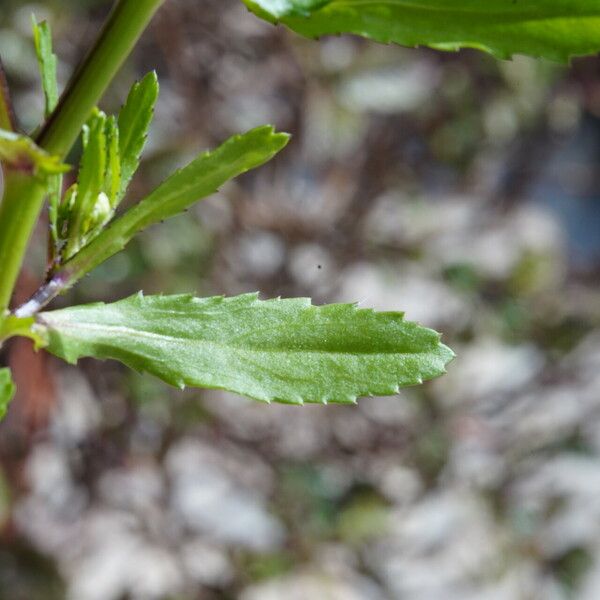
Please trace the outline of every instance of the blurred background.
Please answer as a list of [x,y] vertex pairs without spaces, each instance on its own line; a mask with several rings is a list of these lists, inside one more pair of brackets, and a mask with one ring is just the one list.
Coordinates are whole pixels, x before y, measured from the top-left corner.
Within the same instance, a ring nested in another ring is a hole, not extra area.
[[[277,600],[497,600],[600,599],[600,247],[600,63],[598,58],[576,59],[569,68],[521,57],[503,62],[473,51],[446,53],[379,45],[344,36],[312,42],[256,20],[238,0],[168,0],[101,104],[106,111],[117,111],[134,79],[156,67],[162,89],[144,161],[128,199],[134,203],[188,158],[240,131],[268,122],[294,135],[289,147],[267,166],[237,179],[187,213],[145,233],[56,304],[118,299],[137,291],[210,295],[260,291],[263,297],[307,295],[316,302],[355,301],[381,309],[405,310],[408,318],[438,329],[458,354],[446,377],[393,397],[366,399],[350,407],[267,406],[221,392],[174,389],[110,362],[82,361],[76,369],[32,350],[27,342],[13,341],[0,357],[14,369],[20,392],[0,430],[0,600]],[[0,47],[21,124],[30,132],[39,125],[43,108],[29,16],[49,19],[54,31],[61,87],[90,45],[111,5],[105,0],[50,0],[34,4],[1,0]],[[38,285],[44,262],[44,223],[18,292],[24,298]]]

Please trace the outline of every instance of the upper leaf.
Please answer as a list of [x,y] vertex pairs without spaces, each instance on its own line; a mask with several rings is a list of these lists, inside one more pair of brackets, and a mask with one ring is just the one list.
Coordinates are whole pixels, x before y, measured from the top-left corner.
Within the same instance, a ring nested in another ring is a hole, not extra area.
[[0,420],[5,416],[9,404],[13,398],[16,391],[15,385],[12,379],[11,373],[8,368],[0,368]]
[[139,165],[139,161],[147,136],[149,127],[153,117],[154,106],[158,97],[159,87],[157,76],[155,72],[149,72],[140,82],[136,82],[132,87],[126,101],[119,114],[118,120],[119,138],[119,149],[121,160],[121,179],[118,199],[123,197],[131,179]]
[[500,58],[507,58],[515,54],[525,54],[563,62],[573,56],[595,54],[600,50],[600,2],[596,0],[243,0],[248,7],[259,16],[273,22],[281,22],[298,33],[312,38],[328,34],[352,33],[385,43],[391,42],[407,46],[424,45],[443,50],[456,50],[463,47],[471,47],[487,51]]
[[51,30],[49,24],[45,21],[38,24],[32,14],[33,33],[35,48],[41,75],[42,85],[45,98],[45,112],[46,116],[50,115],[56,106],[58,102],[57,67],[57,58],[52,49],[52,39]]
[[94,304],[41,313],[37,321],[46,331],[49,351],[72,363],[85,356],[116,359],[139,371],[147,371],[175,386],[189,385],[230,390],[259,400],[293,403],[318,402],[352,403],[358,396],[395,394],[401,386],[413,385],[442,374],[454,353],[441,343],[439,333],[404,320],[402,313],[358,309],[355,305],[341,304],[317,307],[306,298],[260,301],[255,293],[231,298],[216,297],[201,299],[187,295],[143,297],[142,293],[112,304]]
[[56,274],[62,289],[68,287],[102,262],[124,248],[134,235],[149,226],[178,214],[197,201],[217,191],[219,187],[231,178],[263,164],[269,160],[287,144],[289,136],[283,133],[276,133],[271,126],[262,126],[243,134],[232,137],[214,151],[202,154],[185,167],[177,171],[148,196],[123,215],[112,222],[84,248],[64,265],[63,269]]
[[45,178],[51,175],[59,174],[68,171],[70,167],[62,163],[59,157],[51,155],[41,148],[37,146],[33,140],[26,136],[0,129],[0,160],[4,162],[12,169],[26,171],[37,177]]

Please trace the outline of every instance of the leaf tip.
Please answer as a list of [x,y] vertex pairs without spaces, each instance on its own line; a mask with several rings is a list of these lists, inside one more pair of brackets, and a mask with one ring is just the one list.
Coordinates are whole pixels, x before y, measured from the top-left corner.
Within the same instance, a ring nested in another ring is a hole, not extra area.
[[154,69],[150,71],[140,80],[139,85],[144,86],[148,86],[153,92],[153,97],[156,98],[158,94],[159,88],[159,82],[157,73]]

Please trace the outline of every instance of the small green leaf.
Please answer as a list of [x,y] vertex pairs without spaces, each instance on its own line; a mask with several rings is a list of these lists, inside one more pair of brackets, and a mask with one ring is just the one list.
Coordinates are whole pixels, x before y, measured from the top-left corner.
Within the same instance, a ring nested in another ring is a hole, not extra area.
[[188,385],[229,390],[258,400],[294,403],[352,403],[358,396],[395,394],[401,386],[415,385],[442,374],[454,353],[441,343],[439,333],[404,320],[402,313],[358,309],[355,305],[339,304],[317,307],[306,298],[260,301],[255,293],[231,298],[216,297],[201,299],[188,295],[143,297],[142,293],[111,304],[94,304],[41,313],[38,317],[39,326],[47,329],[48,351],[72,363],[85,356],[116,359],[139,371],[147,371],[175,386]]
[[36,53],[41,75],[42,85],[45,97],[45,113],[47,117],[51,114],[58,102],[57,65],[57,58],[52,49],[52,39],[51,30],[49,24],[45,21],[38,24],[32,14],[33,35]]
[[107,120],[106,126],[107,154],[104,190],[109,200],[111,208],[116,208],[120,197],[121,183],[121,173],[122,169],[119,149],[120,139],[119,130],[115,116],[110,116]]
[[99,196],[103,191],[105,180],[107,156],[106,143],[106,114],[96,109],[82,130],[83,150],[77,184],[77,190],[72,209],[69,215],[67,244],[65,249],[64,258],[67,259],[74,255],[89,239],[88,235],[97,225],[96,205],[100,200],[104,204],[103,199],[99,200]]
[[[58,102],[57,65],[57,58],[52,49],[52,36],[49,24],[45,21],[38,24],[33,14],[32,21],[34,43],[41,76],[42,86],[45,98],[45,114],[48,118],[55,108]],[[59,244],[57,222],[58,209],[62,190],[62,175],[54,175],[49,178],[48,185],[48,210],[51,241],[51,260],[53,260]]]
[[140,82],[136,82],[132,87],[125,103],[120,112],[118,119],[118,126],[120,134],[119,143],[119,148],[121,159],[121,182],[118,196],[119,200],[123,197],[131,180],[139,165],[139,160],[146,141],[149,127],[153,117],[154,106],[158,97],[159,87],[158,80],[155,72],[149,72]]
[[454,51],[464,47],[471,47],[489,52],[500,58],[508,58],[515,54],[525,54],[563,62],[574,56],[596,54],[600,49],[600,2],[595,0],[242,0],[258,16],[272,22],[281,22],[299,34],[313,38],[329,34],[351,33],[385,43],[391,42],[411,47],[422,45],[444,50]]
[[11,373],[8,368],[0,368],[0,421],[5,415],[9,405],[15,395],[16,389],[15,385],[12,379]]
[[25,337],[29,338],[35,343],[35,347],[38,348],[45,346],[46,342],[43,331],[38,328],[35,321],[32,317],[21,318],[13,315],[6,315],[0,322],[0,344],[13,336]]
[[10,168],[15,170],[28,172],[38,178],[45,179],[49,176],[66,172],[71,168],[67,165],[62,163],[59,157],[51,155],[36,145],[34,141],[29,137],[5,130],[0,129],[0,161],[3,161]]
[[[56,228],[56,254],[62,260],[66,260],[75,254],[92,239],[97,235],[113,216],[121,186],[121,166],[119,150],[119,132],[116,118],[112,116],[107,119],[105,114],[96,109],[89,121],[84,127],[82,133],[83,150],[80,169],[77,183],[70,187],[63,200],[54,211],[51,204],[51,229]],[[64,252],[60,252],[66,237],[66,245]]]
[[52,175],[48,181],[48,216],[51,240],[50,247],[50,261],[53,262],[58,254],[60,247],[60,238],[58,228],[58,217],[60,206],[60,202],[63,183],[63,179],[61,175]]
[[195,202],[217,191],[220,186],[230,179],[267,162],[287,144],[289,136],[283,133],[276,133],[271,126],[262,126],[241,135],[235,135],[214,151],[204,153],[163,182],[157,189],[122,216],[116,219],[65,265],[56,275],[61,284],[61,289],[65,289],[108,258],[122,250],[135,234],[151,225],[162,221],[180,213]]
[[75,200],[77,197],[77,183],[73,183],[65,192],[62,201],[58,206],[57,217],[57,230],[58,234],[59,248],[63,245],[66,240],[68,233],[68,228],[69,218],[74,206]]

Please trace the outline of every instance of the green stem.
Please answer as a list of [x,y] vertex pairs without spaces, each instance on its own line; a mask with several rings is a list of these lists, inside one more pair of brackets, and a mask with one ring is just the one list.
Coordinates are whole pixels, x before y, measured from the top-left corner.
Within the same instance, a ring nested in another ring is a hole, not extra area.
[[[58,105],[38,136],[38,144],[50,153],[64,158],[77,138],[82,126],[139,38],[153,15],[165,0],[118,0],[107,22],[94,46],[69,83]],[[0,320],[8,308],[27,245],[43,204],[45,188],[28,173],[7,170],[4,197],[0,206]]]
[[43,203],[45,192],[45,187],[27,172],[10,169],[5,169],[5,192],[0,207],[0,319],[8,307],[10,300],[30,235]]

